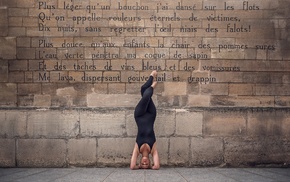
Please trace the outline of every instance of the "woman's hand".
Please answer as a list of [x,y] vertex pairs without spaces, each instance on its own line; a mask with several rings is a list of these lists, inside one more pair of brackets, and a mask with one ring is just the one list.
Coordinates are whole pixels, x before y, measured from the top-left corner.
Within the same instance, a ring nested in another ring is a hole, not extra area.
[[140,166],[138,165],[132,166],[131,164],[130,168],[131,170],[135,170],[140,169]]
[[160,167],[160,165],[153,165],[152,168],[154,170],[158,170]]

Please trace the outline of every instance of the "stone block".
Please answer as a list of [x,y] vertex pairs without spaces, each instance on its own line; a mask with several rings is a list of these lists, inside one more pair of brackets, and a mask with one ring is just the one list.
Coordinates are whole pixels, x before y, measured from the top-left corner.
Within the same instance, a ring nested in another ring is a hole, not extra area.
[[242,77],[241,75],[242,81],[242,82],[247,83],[263,84],[267,84],[266,85],[271,83],[271,75],[267,73],[263,72],[262,73],[260,72],[246,72],[248,73],[243,73]]
[[8,61],[6,60],[1,60],[0,63],[0,82],[7,82],[8,80]]
[[99,84],[94,84],[93,90],[92,88],[93,93],[98,94],[107,94],[108,92],[108,84],[107,84],[97,83]]
[[0,126],[0,137],[6,138],[23,137],[26,135],[27,122],[26,120],[27,114],[26,112],[18,111],[1,111],[0,114],[0,121],[1,119]]
[[56,91],[56,98],[54,99],[58,99],[56,101],[52,100],[52,103],[53,105],[55,101],[56,103],[55,105],[67,106],[71,107],[75,105],[76,99],[78,97],[78,93],[76,89],[70,84],[70,85],[65,84],[63,85],[58,87]]
[[[26,28],[24,27],[9,27],[8,30],[8,36],[13,37],[27,36],[26,35]],[[26,55],[23,51],[25,50],[22,50],[21,54],[22,56],[24,55],[29,56],[27,53]],[[17,48],[16,49],[16,53],[17,55],[15,56],[18,56]],[[30,50],[30,53],[34,54],[32,50]],[[33,57],[32,54],[31,57]],[[38,32],[40,32],[39,30]],[[18,58],[20,57],[16,57]]]
[[180,165],[178,166],[185,165],[189,165],[189,149],[190,143],[189,138],[185,137],[171,137],[169,141],[169,158],[168,163],[171,165]]
[[26,29],[26,33],[25,31],[23,36],[31,37],[38,36],[43,37],[44,35],[43,31],[39,31],[39,28],[37,27],[27,27]]
[[212,50],[211,58],[216,59],[244,59],[245,55],[245,52],[242,50],[233,50],[235,51],[229,50],[231,51],[227,50],[223,50],[213,49]]
[[9,106],[11,107],[16,106],[17,100],[17,85],[12,83],[6,83],[8,84],[2,83],[0,83],[0,105],[3,106]]
[[34,100],[33,102],[34,96],[32,95],[20,95],[22,96],[18,96],[17,99],[17,106],[22,107],[32,107],[33,105]]
[[41,85],[33,83],[31,84],[18,84],[18,94],[21,95],[37,94],[40,94],[41,92]]
[[51,96],[49,95],[34,95],[34,101],[33,105],[36,107],[50,107],[51,105]]
[[9,63],[9,71],[27,71],[28,69],[28,64],[26,60],[20,60],[22,61],[18,60],[10,60]]
[[0,2],[0,6],[7,7],[7,6],[10,7],[16,7],[17,3],[17,0],[3,0]]
[[169,139],[167,138],[161,138],[163,137],[159,138],[157,136],[156,142],[156,146],[158,153],[161,166],[162,165],[168,165],[169,151]]
[[92,93],[87,95],[87,106],[90,107],[135,107],[135,105],[139,102],[140,98],[140,95],[126,94],[102,94]]
[[5,8],[1,8],[0,11],[0,36],[7,36],[8,34],[8,10],[6,6]]
[[211,72],[211,78],[215,78],[216,82],[231,83],[239,83],[243,82],[243,74],[245,73],[241,72],[230,72],[226,73],[222,72]]
[[175,110],[164,110],[158,109],[156,119],[154,125],[155,134],[157,137],[166,136],[171,136],[174,134],[175,128]]
[[206,107],[210,106],[210,104],[211,96],[207,95],[188,95],[188,101],[187,106],[192,107]]
[[16,163],[15,154],[16,153],[15,149],[15,140],[13,139],[0,139],[0,167],[16,167]]
[[273,107],[275,99],[274,96],[211,96],[210,105],[213,106],[221,106],[248,107]]
[[139,83],[127,83],[126,86],[126,94],[140,94],[140,92],[141,84]]
[[217,138],[191,138],[191,165],[194,166],[212,166],[219,165],[223,163],[223,142],[221,139]]
[[[35,48],[17,48],[17,58],[20,59],[35,59],[36,57],[36,52]],[[42,55],[37,55],[40,56],[41,56]],[[38,57],[40,58],[42,57]]]
[[181,136],[198,136],[202,135],[203,119],[203,113],[201,112],[192,112],[184,110],[176,110],[176,135]]
[[16,57],[16,38],[14,37],[0,37],[0,45],[4,45],[6,46],[1,46],[0,53],[0,58],[5,59],[15,59]]
[[247,124],[247,131],[248,135],[255,136],[281,136],[282,134],[282,121],[284,117],[277,117],[276,114],[275,110],[266,110],[264,111],[255,112],[255,111],[249,113]]
[[[187,100],[188,96],[186,95],[181,95],[173,96],[175,95],[167,96],[166,95],[164,96],[159,95],[158,94],[157,99],[158,102],[153,101],[157,107],[161,106],[159,107],[170,107],[168,108],[181,107],[186,106],[187,102],[188,98]],[[153,100],[155,100],[154,97],[153,95]]]
[[224,110],[222,111],[206,111],[204,114],[204,131],[203,135],[206,136],[240,136],[245,134],[246,132],[246,123],[247,113],[243,111],[230,111]]
[[108,93],[111,94],[124,94],[125,92],[126,87],[125,83],[110,83],[112,84],[108,84]]
[[[121,72],[121,82],[125,82],[125,83],[127,82],[128,84],[126,85],[132,85],[130,84],[137,85],[141,85],[134,91],[137,91],[137,93],[140,93],[140,88],[142,83],[140,83],[140,80],[144,79],[143,78],[141,79],[139,75],[139,72],[133,71],[128,71],[124,72]],[[147,76],[146,78],[148,78]],[[144,80],[145,82],[145,79]]]
[[68,140],[67,149],[68,147],[68,152],[67,156],[68,164],[71,165],[82,166],[86,166],[95,165],[97,160],[97,144],[96,139],[92,138],[85,138],[81,139],[72,139]]
[[129,166],[132,153],[135,143],[135,139],[133,138],[101,138],[97,140],[98,145],[97,149],[98,159],[98,165],[114,166],[115,167],[119,165],[120,165],[124,166],[125,164]]
[[132,137],[136,137],[137,135],[137,133],[138,131],[136,122],[134,118],[134,110],[129,110],[127,111],[126,112],[126,135]]
[[59,139],[20,139],[18,140],[17,151],[17,163],[18,167],[64,167],[66,164],[66,144],[65,140]]
[[257,138],[226,138],[224,146],[224,162],[230,166],[252,166],[250,167],[259,166],[265,166],[268,164],[274,164],[281,165],[289,163],[290,160],[289,155],[289,141],[283,139],[278,137],[261,137]]
[[17,3],[17,7],[31,8],[36,6],[36,4],[34,0],[24,0],[20,1],[18,0]]
[[16,43],[17,41],[17,47],[30,47],[31,45],[31,38],[29,37],[18,37]]
[[206,95],[228,95],[229,93],[229,91],[228,84],[216,84],[212,83],[210,84],[205,84],[200,86],[200,90],[201,94]]
[[278,121],[279,119],[281,123],[281,127],[282,135],[288,139],[290,138],[290,114],[289,110],[277,110],[276,113],[276,117]]
[[[278,93],[277,84],[256,84],[255,89],[255,95],[262,96],[274,96]],[[285,95],[281,93],[283,92],[281,92],[279,93],[282,95]]]
[[8,75],[8,79],[10,83],[24,83],[25,81],[25,72],[23,71],[10,71]]
[[13,27],[17,27],[22,26],[23,19],[18,17],[9,17],[8,23],[9,21],[9,26]]
[[31,111],[28,113],[27,120],[27,133],[30,138],[38,138],[42,137],[49,138],[61,138],[74,137],[78,135],[80,130],[79,121],[79,113],[76,111],[58,111],[44,110],[41,110],[37,111]]
[[98,112],[90,111],[84,111],[80,113],[80,123],[81,135],[84,136],[108,136],[112,137],[113,136],[124,136],[125,132],[125,112],[123,111],[111,110],[106,110]]
[[244,95],[242,96],[250,95],[248,96],[254,95],[255,84],[254,86],[254,84],[229,84],[229,93],[230,97],[232,95]]
[[166,95],[186,95],[187,93],[187,84],[184,82],[165,82],[164,85],[164,90],[163,94]]

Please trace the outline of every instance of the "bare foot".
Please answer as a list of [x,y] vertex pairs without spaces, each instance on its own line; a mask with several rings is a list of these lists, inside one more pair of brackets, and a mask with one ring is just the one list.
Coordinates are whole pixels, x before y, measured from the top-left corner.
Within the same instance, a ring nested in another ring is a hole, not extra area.
[[151,86],[154,90],[157,84],[157,81],[154,81]]
[[155,79],[157,76],[157,71],[155,70],[151,72],[153,73],[149,74],[152,75]]

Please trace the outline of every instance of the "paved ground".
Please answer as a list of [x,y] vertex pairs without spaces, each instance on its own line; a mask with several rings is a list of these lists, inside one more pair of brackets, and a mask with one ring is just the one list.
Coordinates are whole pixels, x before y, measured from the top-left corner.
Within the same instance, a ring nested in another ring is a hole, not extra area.
[[290,182],[290,168],[162,168],[158,171],[148,170],[137,170],[133,171],[128,168],[0,168],[0,182],[37,182],[35,181],[44,182],[121,182],[145,182],[143,181],[149,182],[153,181],[160,182],[184,182],[188,181],[193,182],[267,182]]

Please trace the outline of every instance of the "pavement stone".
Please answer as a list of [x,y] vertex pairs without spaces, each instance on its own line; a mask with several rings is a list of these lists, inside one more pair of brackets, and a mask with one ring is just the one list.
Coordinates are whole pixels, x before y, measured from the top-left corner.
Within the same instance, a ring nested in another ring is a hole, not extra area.
[[290,182],[290,168],[183,168],[179,167],[177,168],[162,168],[159,170],[131,170],[128,168],[0,168],[0,182],[124,182],[197,182]]

